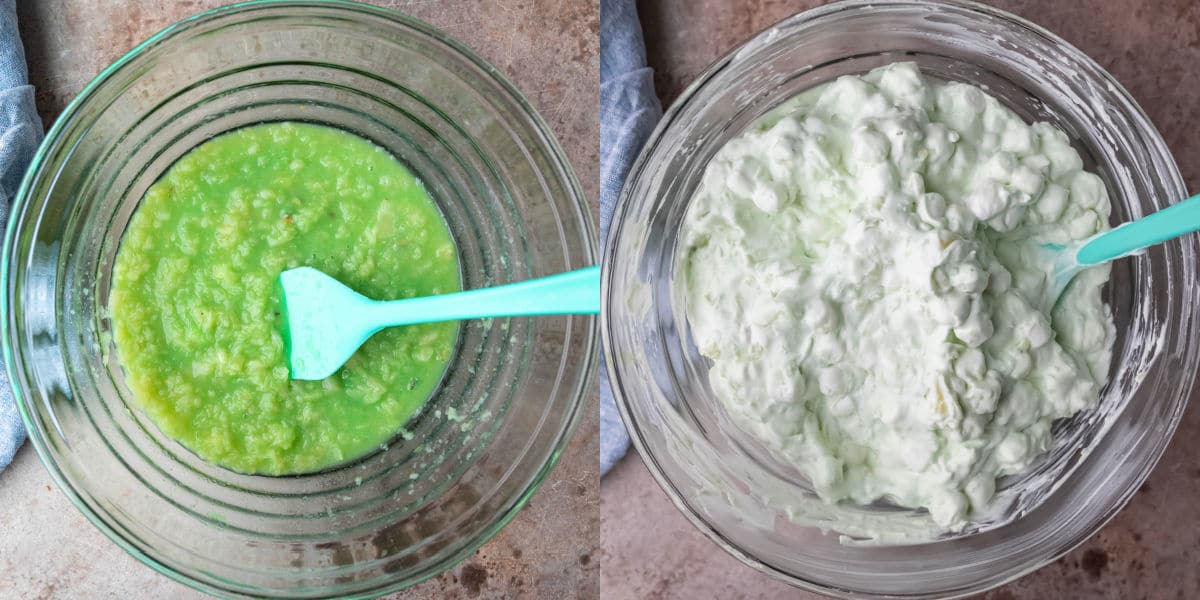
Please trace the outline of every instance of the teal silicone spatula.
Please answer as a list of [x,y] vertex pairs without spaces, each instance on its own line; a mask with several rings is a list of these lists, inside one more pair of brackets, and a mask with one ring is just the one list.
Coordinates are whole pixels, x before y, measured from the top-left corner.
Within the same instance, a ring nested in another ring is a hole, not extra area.
[[1052,307],[1075,276],[1084,269],[1120,258],[1133,255],[1146,248],[1200,229],[1200,194],[1137,220],[1122,225],[1077,243],[1066,246],[1052,245],[1042,246],[1050,255],[1051,275],[1047,290],[1046,305]]
[[286,324],[285,337],[291,378],[302,380],[321,380],[335,373],[372,334],[386,327],[441,321],[496,317],[573,314],[598,314],[600,307],[600,269],[595,266],[557,275],[494,287],[447,294],[392,301],[375,301],[358,294],[335,279],[314,268],[304,267],[287,270],[280,275]]

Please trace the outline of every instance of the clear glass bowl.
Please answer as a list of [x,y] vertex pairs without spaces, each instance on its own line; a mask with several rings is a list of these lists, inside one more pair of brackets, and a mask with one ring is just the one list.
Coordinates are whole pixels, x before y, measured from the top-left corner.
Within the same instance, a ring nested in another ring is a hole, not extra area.
[[466,323],[444,382],[425,408],[386,449],[342,467],[311,475],[286,477],[245,476],[209,464],[166,437],[132,405],[112,342],[106,306],[114,254],[131,214],[148,186],[184,153],[210,137],[250,123],[297,119],[344,128],[387,148],[423,180],[444,214],[459,247],[464,286],[474,288],[542,276],[596,264],[598,243],[594,222],[580,186],[546,124],[513,86],[473,52],[426,24],[389,11],[346,2],[249,2],[200,14],[158,33],[107,69],[72,102],[48,135],[18,195],[4,248],[4,354],[31,440],[54,479],[92,522],[132,555],[168,576],[213,594],[298,597],[367,596],[397,590],[436,575],[471,554],[514,516],[549,470],[570,437],[594,388],[598,346],[594,316],[499,319]]
[[962,2],[872,0],[836,3],[786,19],[716,62],[690,86],[667,113],[627,178],[604,259],[602,333],[615,395],[637,449],[660,484],[694,524],[727,551],[753,567],[798,586],[825,593],[857,597],[955,597],[982,591],[1023,575],[1061,556],[1098,530],[1130,498],[1156,462],[1179,421],[1200,360],[1197,350],[1197,241],[1192,235],[1116,263],[1106,294],[1119,329],[1110,376],[1098,408],[1056,424],[1056,445],[1029,473],[1001,481],[996,508],[968,530],[922,543],[854,543],[854,537],[880,518],[898,528],[921,527],[925,513],[877,502],[869,506],[823,506],[800,475],[732,424],[707,385],[708,362],[695,349],[683,305],[671,299],[680,225],[707,163],[717,150],[759,116],[805,88],[895,61],[916,61],[929,75],[981,85],[1028,121],[1045,120],[1070,133],[1089,168],[1104,177],[1112,197],[1114,223],[1134,219],[1186,197],[1184,184],[1162,138],[1128,94],[1092,60],[1044,29],[990,7]]

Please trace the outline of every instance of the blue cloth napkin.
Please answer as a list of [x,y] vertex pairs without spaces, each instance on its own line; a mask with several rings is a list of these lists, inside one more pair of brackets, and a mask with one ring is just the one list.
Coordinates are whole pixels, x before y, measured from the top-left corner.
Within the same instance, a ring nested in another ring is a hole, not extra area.
[[[610,223],[622,185],[634,160],[662,114],[661,106],[654,92],[652,70],[647,67],[643,37],[634,0],[601,0],[600,157],[601,184],[600,197],[600,224],[602,244],[606,243]],[[605,473],[626,453],[630,440],[615,405],[607,375],[605,360],[602,355],[600,386],[601,402],[600,454],[601,474]]]
[[[18,32],[14,0],[0,0],[0,231],[7,225],[11,204],[26,169],[42,139],[42,127],[37,114],[32,86],[28,85],[27,72],[23,48]],[[26,434],[15,404],[6,370],[0,368],[0,471],[8,466],[17,450],[24,441]]]

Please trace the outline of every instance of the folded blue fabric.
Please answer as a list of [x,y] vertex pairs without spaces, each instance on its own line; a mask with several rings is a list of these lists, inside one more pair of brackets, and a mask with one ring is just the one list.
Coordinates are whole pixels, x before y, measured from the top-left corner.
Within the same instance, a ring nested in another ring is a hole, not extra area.
[[[600,164],[601,178],[600,203],[601,244],[606,243],[610,223],[620,191],[630,167],[661,116],[661,106],[654,92],[652,70],[646,66],[645,48],[634,0],[601,0]],[[617,412],[607,374],[605,360],[602,355],[600,390],[601,398],[601,444],[600,451],[601,473],[606,473],[625,453],[629,444],[629,436]]]
[[[28,83],[24,52],[18,32],[14,0],[0,0],[0,230],[7,225],[11,204],[26,169],[42,139],[42,128],[35,106],[33,88]],[[25,430],[15,405],[6,370],[0,368],[0,471],[9,465],[16,451],[25,440]]]

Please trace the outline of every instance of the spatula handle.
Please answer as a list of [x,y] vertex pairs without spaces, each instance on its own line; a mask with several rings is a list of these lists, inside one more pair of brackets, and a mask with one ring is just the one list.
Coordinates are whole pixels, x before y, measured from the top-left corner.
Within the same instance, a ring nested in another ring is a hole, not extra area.
[[373,303],[371,310],[378,311],[373,317],[386,326],[395,326],[415,323],[496,317],[573,314],[598,314],[600,307],[600,267],[594,266],[561,274],[488,288],[422,298]]
[[1135,221],[1127,223],[1095,237],[1082,246],[1077,253],[1076,260],[1083,265],[1094,265],[1125,256],[1147,247],[1200,229],[1200,194]]

